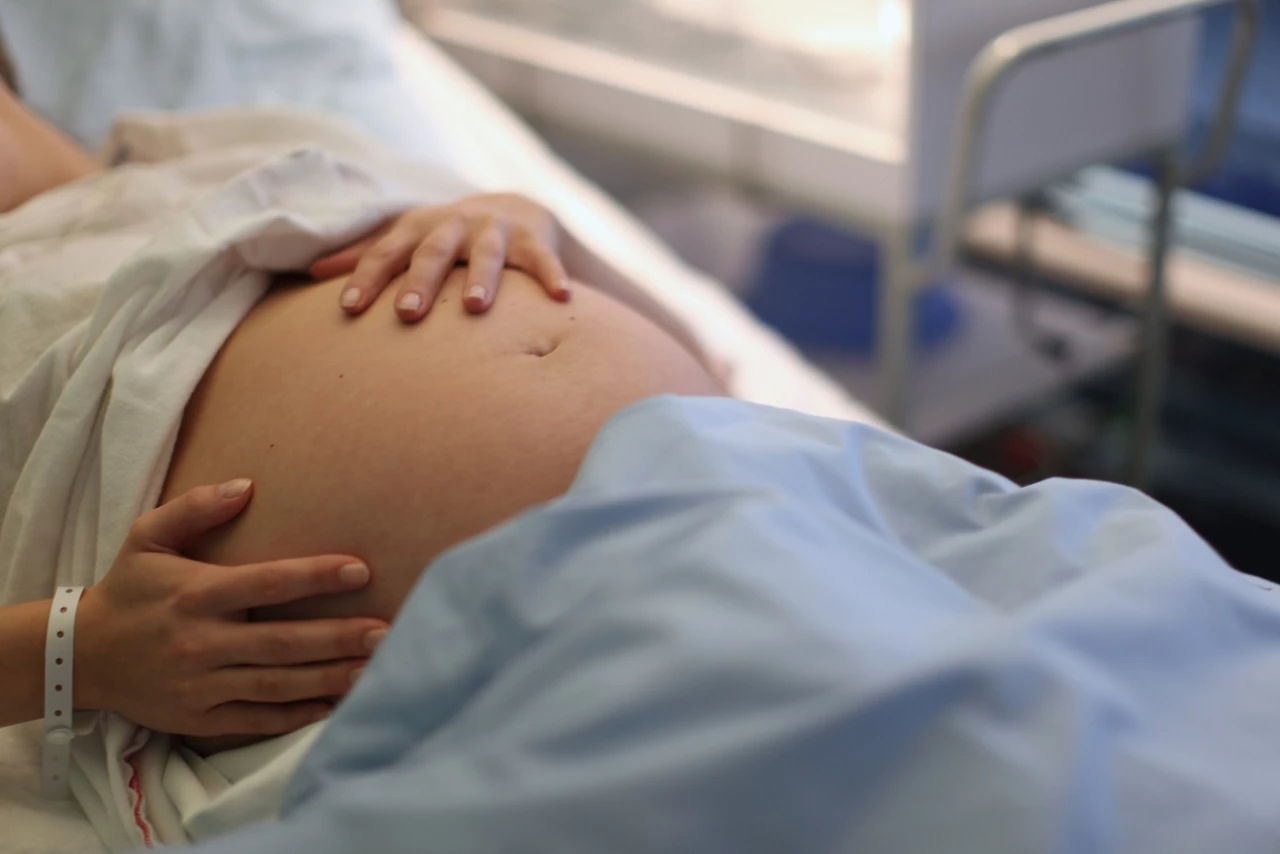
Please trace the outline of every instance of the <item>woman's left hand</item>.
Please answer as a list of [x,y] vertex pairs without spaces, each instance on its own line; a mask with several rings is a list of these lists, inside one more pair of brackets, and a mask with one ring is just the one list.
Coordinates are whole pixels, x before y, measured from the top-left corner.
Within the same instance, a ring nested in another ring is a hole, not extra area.
[[470,269],[463,297],[464,308],[473,313],[483,313],[494,303],[503,267],[519,268],[540,282],[551,297],[564,302],[570,294],[567,277],[559,258],[560,226],[550,212],[530,199],[514,194],[494,194],[469,197],[447,206],[413,208],[351,246],[316,261],[309,270],[315,279],[325,279],[352,272],[340,298],[342,308],[354,316],[362,313],[397,276],[399,284],[395,305],[400,320],[411,324],[426,316],[448,274],[458,261],[466,261]]

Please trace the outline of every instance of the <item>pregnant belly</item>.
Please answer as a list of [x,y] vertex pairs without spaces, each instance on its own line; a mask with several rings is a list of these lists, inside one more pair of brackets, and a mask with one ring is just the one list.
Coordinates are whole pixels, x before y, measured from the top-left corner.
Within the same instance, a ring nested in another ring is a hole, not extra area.
[[336,307],[342,281],[277,287],[251,312],[224,345],[187,406],[162,501],[195,486],[247,475],[255,480],[255,496],[242,516],[204,538],[189,551],[197,559],[230,564],[331,552],[353,554],[369,561],[374,581],[359,594],[317,599],[273,610],[271,616],[367,615],[391,618],[426,565],[441,551],[567,489],[592,439],[608,417],[637,400],[663,393],[715,394],[714,384],[693,357],[645,318],[594,290],[580,286],[569,304],[555,303],[521,272],[505,271],[499,300],[486,316],[468,316],[458,303],[465,270],[452,273],[432,314],[415,326],[402,326],[391,309],[389,293],[360,318],[346,318]]

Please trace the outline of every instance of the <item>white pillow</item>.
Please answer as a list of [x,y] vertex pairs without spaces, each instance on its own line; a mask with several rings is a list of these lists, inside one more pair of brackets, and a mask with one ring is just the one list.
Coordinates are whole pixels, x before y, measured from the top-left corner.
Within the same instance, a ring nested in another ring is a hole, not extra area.
[[118,114],[133,109],[179,111],[216,107],[282,105],[335,112],[348,116],[388,143],[404,148],[403,127],[394,119],[408,101],[397,77],[392,50],[400,12],[391,0],[93,0],[0,0],[0,40],[13,68],[16,85],[26,102],[62,129],[91,148],[102,142]]

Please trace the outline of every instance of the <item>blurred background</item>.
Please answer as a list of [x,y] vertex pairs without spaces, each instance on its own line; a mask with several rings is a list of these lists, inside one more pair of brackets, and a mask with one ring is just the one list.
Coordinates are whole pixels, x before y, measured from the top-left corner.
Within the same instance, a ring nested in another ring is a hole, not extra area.
[[[885,241],[819,194],[777,192],[777,183],[692,161],[687,152],[715,134],[699,125],[701,110],[635,118],[594,104],[648,76],[654,65],[681,75],[644,84],[681,90],[744,110],[770,108],[791,128],[813,115],[841,117],[854,132],[891,138],[922,117],[912,115],[913,17],[935,13],[902,0],[847,2],[744,0],[442,0],[419,10],[422,23],[451,53],[526,117],[562,156],[620,200],[691,263],[720,281],[861,399],[876,401],[877,308]],[[912,435],[1027,483],[1058,475],[1123,480],[1132,436],[1142,288],[1153,198],[1151,158],[1128,156],[1089,165],[987,206],[970,224],[960,267],[924,289],[915,302],[907,429]],[[1229,155],[1211,177],[1178,194],[1171,266],[1172,318],[1166,395],[1147,489],[1185,517],[1240,570],[1280,578],[1273,545],[1280,517],[1280,0],[1267,0]],[[1235,21],[1230,5],[1210,10],[1199,22],[1190,72],[1163,82],[1191,106],[1191,144],[1205,136],[1219,98]],[[1018,263],[1017,210],[1025,213],[1028,264]],[[597,91],[582,81],[594,75],[605,81]],[[762,157],[758,147],[728,157]]]

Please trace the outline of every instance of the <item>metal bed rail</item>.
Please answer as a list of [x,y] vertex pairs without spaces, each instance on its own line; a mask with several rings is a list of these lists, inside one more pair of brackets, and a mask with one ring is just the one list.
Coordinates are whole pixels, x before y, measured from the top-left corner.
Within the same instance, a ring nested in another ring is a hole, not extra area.
[[[1199,180],[1218,166],[1233,135],[1238,108],[1258,35],[1260,10],[1257,0],[1117,0],[1010,29],[992,41],[976,58],[967,74],[955,136],[948,186],[931,255],[913,277],[911,293],[891,296],[909,303],[916,289],[952,267],[958,250],[964,218],[971,204],[971,190],[992,101],[999,88],[1018,70],[1035,60],[1082,44],[1152,26],[1230,2],[1238,9],[1232,55],[1208,139],[1200,151],[1190,158],[1180,153],[1180,142],[1157,150],[1157,202],[1152,219],[1147,290],[1143,307],[1141,354],[1128,480],[1135,486],[1149,486],[1163,403],[1168,361],[1168,306],[1166,280],[1168,253],[1172,238],[1174,194],[1179,186]],[[902,411],[889,413],[900,422]],[[890,400],[902,399],[900,394],[889,393]]]

